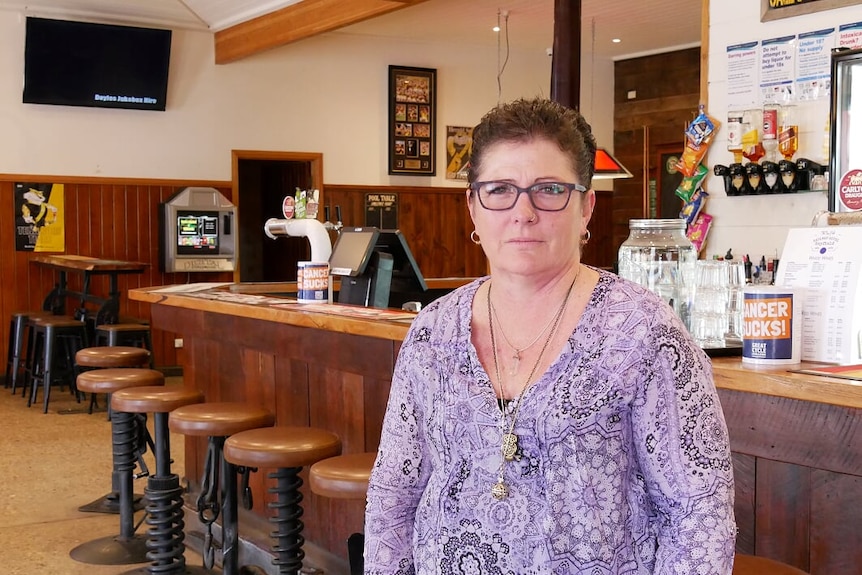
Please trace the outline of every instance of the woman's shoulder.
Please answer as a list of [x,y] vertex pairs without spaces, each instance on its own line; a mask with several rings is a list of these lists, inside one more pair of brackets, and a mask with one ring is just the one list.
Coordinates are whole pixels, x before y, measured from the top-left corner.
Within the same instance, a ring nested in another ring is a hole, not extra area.
[[433,332],[439,337],[454,337],[457,333],[469,331],[473,298],[480,285],[488,278],[482,276],[434,300],[422,309],[413,321],[411,327],[411,332],[415,334],[420,331],[426,334]]
[[599,279],[592,295],[590,307],[598,316],[604,318],[603,324],[610,328],[627,326],[631,327],[636,324],[649,327],[661,324],[675,323],[679,320],[674,311],[660,297],[641,285],[621,277],[611,271],[599,270]]

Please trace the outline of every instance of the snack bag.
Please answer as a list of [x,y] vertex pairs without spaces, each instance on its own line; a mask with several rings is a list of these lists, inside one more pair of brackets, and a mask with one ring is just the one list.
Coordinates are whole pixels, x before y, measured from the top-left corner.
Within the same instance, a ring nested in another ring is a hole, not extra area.
[[685,204],[680,212],[679,217],[686,220],[687,228],[691,226],[696,220],[701,211],[705,205],[708,194],[704,189],[698,188],[692,196],[690,201]]
[[684,202],[689,202],[697,189],[700,187],[709,170],[707,167],[699,163],[694,172],[691,176],[684,177],[682,181],[675,191],[675,194]]
[[685,175],[690,177],[694,175],[698,166],[705,156],[717,130],[721,126],[719,122],[704,112],[704,106],[700,105],[698,114],[689,124],[685,131],[684,150],[676,167]]
[[698,146],[704,143],[709,144],[718,128],[720,123],[704,112],[704,107],[700,105],[698,114],[689,124],[685,132],[686,138],[694,144]]
[[710,228],[713,217],[705,212],[701,211],[693,224],[688,229],[686,233],[687,236],[699,254],[705,245],[707,235]]

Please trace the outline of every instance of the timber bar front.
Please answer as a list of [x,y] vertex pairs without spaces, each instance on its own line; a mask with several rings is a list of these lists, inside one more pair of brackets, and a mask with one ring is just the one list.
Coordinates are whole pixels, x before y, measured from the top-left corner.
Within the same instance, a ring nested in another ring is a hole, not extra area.
[[[344,454],[377,450],[395,357],[410,324],[409,313],[317,304],[309,306],[265,294],[251,286],[234,284],[215,287],[200,285],[131,289],[130,299],[151,303],[152,326],[182,335],[184,343],[183,371],[185,384],[202,390],[208,401],[242,401],[275,410],[278,425],[323,427],[341,436]],[[862,574],[862,384],[856,381],[788,372],[801,366],[750,368],[736,358],[713,359],[715,379],[730,432],[735,467],[738,551],[779,559],[814,573]],[[346,558],[346,539],[351,533],[362,530],[364,503],[320,498],[303,486],[305,535],[310,556]],[[257,507],[251,512],[240,511],[240,536],[247,539],[251,531],[267,534],[264,479],[269,470],[259,470],[251,479]],[[186,438],[186,474],[193,491],[198,490],[206,443]],[[270,543],[265,538],[254,542],[267,549]]]

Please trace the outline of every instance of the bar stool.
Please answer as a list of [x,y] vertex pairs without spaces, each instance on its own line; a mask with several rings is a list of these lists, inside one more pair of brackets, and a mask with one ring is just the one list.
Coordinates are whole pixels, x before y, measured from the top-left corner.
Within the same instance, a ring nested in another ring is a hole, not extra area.
[[[322,460],[312,465],[310,469],[309,480],[311,491],[317,495],[337,499],[360,500],[365,501],[370,476],[377,454],[370,452],[363,453],[347,454]],[[364,568],[363,548],[364,544],[364,535],[359,531],[349,536],[347,543],[350,575],[362,575]]]
[[50,396],[50,388],[55,378],[55,367],[62,355],[58,351],[65,352],[65,375],[69,380],[72,391],[76,393],[74,379],[74,355],[77,350],[87,345],[87,331],[84,323],[69,317],[52,315],[43,317],[31,318],[27,321],[31,328],[32,344],[27,352],[26,369],[28,375],[26,383],[30,388],[28,407],[36,401],[40,384],[43,388],[43,413],[47,413]]
[[254,469],[260,467],[277,469],[267,477],[276,480],[276,486],[268,491],[276,495],[276,501],[267,506],[276,510],[276,516],[269,519],[278,526],[271,535],[276,542],[272,550],[277,555],[273,560],[280,574],[299,574],[304,556],[302,547],[304,543],[300,486],[304,483],[299,475],[302,468],[341,453],[341,439],[334,433],[321,429],[305,427],[276,427],[248,430],[227,438],[224,447],[224,458],[233,465]]
[[[93,346],[78,350],[75,356],[75,363],[78,368],[100,369],[125,368],[143,368],[151,365],[151,354],[149,350],[140,347],[122,346]],[[96,404],[96,394],[92,394],[88,411],[91,415]],[[108,417],[110,420],[110,399],[107,403],[108,407]]]
[[[110,395],[120,390],[133,387],[164,386],[164,376],[160,371],[143,368],[116,368],[94,369],[79,374],[77,380],[78,390],[88,393],[94,398],[96,394],[103,393]],[[123,513],[123,503],[120,484],[124,479],[122,468],[117,466],[117,459],[115,455],[115,463],[112,475],[112,488],[110,493],[94,501],[81,506],[79,512]],[[146,476],[148,471],[142,457],[148,443],[152,443],[146,424],[146,418],[143,416],[136,419],[140,433],[133,448],[133,456],[132,467],[136,460],[142,469],[141,476]],[[103,354],[107,359],[104,364],[118,364],[124,359],[131,362],[132,353],[122,353],[121,348],[105,348],[119,350],[119,355],[113,357],[108,354]],[[87,348],[79,351],[76,357],[83,357],[90,367],[94,366],[95,351],[101,348]],[[141,502],[142,496],[130,492],[129,498],[134,511],[143,508]],[[137,353],[138,363],[143,356],[139,352],[149,353],[139,348],[128,348]],[[112,423],[112,430],[114,425],[113,414],[109,413]],[[112,431],[116,437],[117,432]]]
[[27,328],[30,317],[34,319],[52,315],[51,312],[34,312],[12,312],[10,320],[9,336],[7,350],[7,363],[4,382],[4,388],[12,387],[12,394],[15,394],[18,376],[24,369],[26,357],[25,354],[25,344],[27,337]]
[[187,566],[185,560],[183,494],[179,476],[171,472],[170,439],[168,425],[168,413],[185,405],[198,404],[204,401],[203,393],[195,389],[177,386],[162,387],[157,386],[128,388],[114,392],[111,397],[112,412],[154,413],[154,454],[156,469],[155,474],[148,477],[145,492],[148,503],[146,507],[148,529],[146,558],[153,562],[151,566],[138,568],[126,573],[161,575],[209,573],[205,568]]
[[808,575],[808,573],[792,566],[767,558],[757,556],[741,554],[736,554],[733,568],[732,575]]
[[[135,413],[114,411],[111,415],[113,463],[112,483],[115,487],[120,518],[120,535],[104,537],[81,544],[70,551],[71,558],[84,563],[103,565],[126,565],[146,561],[146,538],[135,533],[132,482],[136,460],[141,463],[145,439],[148,435],[145,418]],[[164,375],[159,371],[136,368],[110,368],[83,372],[78,377],[78,388],[86,392],[112,394],[121,390],[134,387],[164,386]]]
[[181,434],[208,438],[208,445],[200,491],[196,504],[198,515],[206,529],[202,552],[204,565],[208,570],[213,567],[215,557],[212,530],[212,524],[222,515],[222,562],[224,575],[237,575],[238,571],[237,481],[235,468],[224,458],[223,451],[226,438],[240,432],[274,425],[275,416],[266,409],[235,402],[188,404],[170,412],[168,422],[170,430]]
[[[95,327],[95,344],[99,346],[130,346],[143,348],[148,350],[152,353],[151,331],[150,326],[144,323],[119,323],[115,324],[104,324]],[[153,359],[151,354],[150,359],[150,367],[153,368]]]

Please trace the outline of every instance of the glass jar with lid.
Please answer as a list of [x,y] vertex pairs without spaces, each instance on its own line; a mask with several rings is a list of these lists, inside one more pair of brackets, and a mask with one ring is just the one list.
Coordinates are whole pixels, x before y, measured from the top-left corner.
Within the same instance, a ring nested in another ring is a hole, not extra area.
[[619,249],[618,260],[618,270],[620,276],[640,284],[658,295],[672,307],[688,329],[691,305],[689,300],[697,251],[685,235],[686,223],[685,219],[634,219],[629,221],[630,235]]

